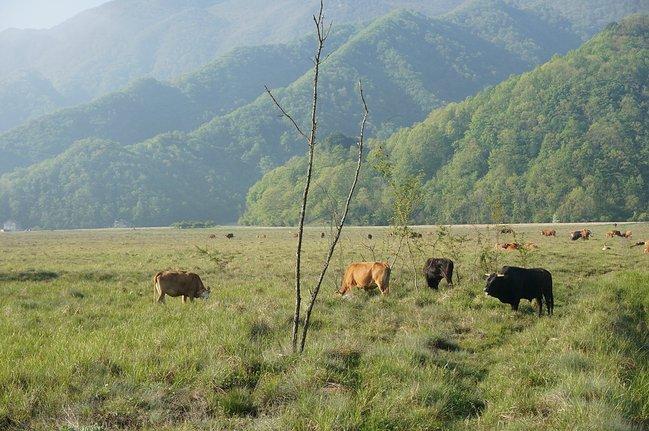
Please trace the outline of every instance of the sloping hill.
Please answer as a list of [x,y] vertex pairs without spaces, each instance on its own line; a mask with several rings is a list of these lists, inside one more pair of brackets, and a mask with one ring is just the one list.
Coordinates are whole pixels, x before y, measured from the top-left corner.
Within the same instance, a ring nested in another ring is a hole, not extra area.
[[[312,41],[310,37],[290,44],[253,47],[237,49],[193,73],[185,75],[172,83],[164,83],[151,79],[140,80],[121,91],[104,96],[91,103],[59,111],[34,120],[22,126],[0,135],[0,151],[5,155],[0,161],[0,174],[44,160],[62,153],[77,140],[96,138],[110,140],[127,146],[169,131],[189,131],[217,115],[222,115],[253,101],[258,97],[265,84],[286,86],[301,76],[311,67]],[[352,27],[342,26],[332,33],[327,52],[335,49],[345,42],[354,31]]]
[[[51,82],[52,86],[73,103],[86,102],[93,98],[124,87],[134,80],[145,77],[167,80],[180,74],[192,71],[236,47],[288,42],[311,31],[311,15],[317,7],[317,0],[248,1],[220,0],[113,0],[100,6],[83,12],[56,27],[46,30],[26,30],[8,29],[0,33],[0,80],[16,72],[25,70],[38,72]],[[462,0],[382,0],[369,3],[354,0],[328,4],[328,14],[338,24],[364,22],[380,16],[395,8],[406,7],[432,14],[444,13],[456,6]]]
[[[82,103],[123,87],[140,78],[171,79],[177,75],[195,70],[235,47],[288,42],[311,31],[311,15],[317,7],[318,0],[113,0],[96,8],[88,10],[51,29],[45,30],[6,30],[0,33],[0,82],[20,71],[39,72],[63,98],[65,102],[53,105],[51,109]],[[488,31],[492,41],[503,40],[525,57],[537,63],[547,60],[540,55],[565,51],[537,45],[539,41],[534,32],[541,30],[547,42],[556,41],[572,48],[578,44],[569,45],[573,39],[586,40],[606,24],[634,12],[649,12],[648,0],[573,0],[569,2],[554,0],[500,0],[500,17],[483,8],[485,15],[475,14],[476,7],[470,6],[455,18],[479,26],[484,21],[505,25]],[[428,16],[438,16],[472,0],[346,0],[326,3],[327,15],[337,26],[346,23],[364,23],[399,8],[420,12]],[[17,110],[8,128],[43,112],[41,107],[19,115]],[[517,15],[516,33],[524,35],[522,40],[512,39],[507,15]],[[19,100],[14,98],[6,102],[20,105]],[[546,28],[538,29],[540,16]],[[527,11],[527,18],[521,15],[521,8]],[[38,88],[27,92],[38,94]]]
[[[386,133],[394,128],[410,124],[434,108],[453,100],[461,100],[487,85],[501,81],[514,70],[523,70],[526,64],[504,50],[466,32],[461,27],[408,12],[400,11],[380,19],[353,37],[330,56],[323,68],[321,132],[356,133],[359,110],[355,84],[362,77],[373,107],[373,131]],[[213,120],[187,135],[174,134],[173,145],[201,162],[192,169],[200,172],[204,166],[222,166],[219,175],[204,177],[214,190],[223,190],[228,196],[228,200],[216,215],[228,214],[227,218],[218,217],[222,221],[234,221],[241,213],[246,191],[264,172],[303,151],[303,145],[286,125],[266,95],[254,102]],[[278,98],[301,120],[307,117],[311,87],[310,72],[277,93]],[[55,220],[45,206],[39,216],[14,211],[11,205],[5,214],[14,214],[26,224],[45,226],[100,226],[112,221],[110,217],[101,219],[77,217]],[[6,178],[1,194],[13,200],[31,199],[47,191],[22,193],[19,186],[35,171],[55,173],[53,165],[46,162]],[[64,150],[63,146],[53,146],[51,140],[44,138],[40,156],[35,154],[33,160]],[[167,217],[142,219],[142,224],[166,224],[178,218],[171,208]],[[82,147],[64,157],[66,169],[73,171],[78,164],[71,160],[82,156],[77,153],[87,150]],[[142,154],[150,153],[150,141],[132,146],[132,150]],[[32,149],[41,147],[29,144],[16,157],[24,157]],[[16,138],[7,149],[26,141]],[[107,200],[98,205],[111,209],[112,203]],[[114,132],[109,138],[120,143]],[[61,188],[50,192],[55,197]],[[167,136],[157,138],[168,143]],[[80,175],[69,172],[66,176]],[[53,180],[42,182],[52,184]]]
[[[464,102],[435,111],[422,124],[398,132],[386,141],[375,142],[372,147],[386,150],[398,180],[413,175],[421,177],[424,198],[418,209],[417,222],[436,223],[523,222],[528,221],[649,220],[649,91],[649,17],[643,14],[610,26],[601,34],[578,50],[562,58],[556,58],[532,72],[513,78]],[[268,174],[252,188],[248,198],[248,207],[242,221],[255,224],[294,223],[296,192],[294,187],[304,160],[296,159]],[[392,197],[385,187],[377,187],[377,174],[370,169],[366,173],[352,214],[366,214],[355,221],[388,222]],[[340,196],[345,184],[339,185],[342,168],[351,161],[345,153],[328,151],[320,156],[325,159],[314,181],[330,194]],[[328,220],[328,213],[316,206],[314,220]],[[276,219],[275,208],[283,208],[283,220]],[[325,199],[315,191],[314,200]]]

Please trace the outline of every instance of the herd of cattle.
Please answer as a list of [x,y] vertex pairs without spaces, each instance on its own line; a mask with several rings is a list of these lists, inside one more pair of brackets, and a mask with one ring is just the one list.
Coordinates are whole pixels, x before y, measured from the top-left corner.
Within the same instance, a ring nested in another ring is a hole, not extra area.
[[[549,316],[553,314],[554,302],[551,272],[542,268],[526,268],[506,266],[497,273],[486,274],[485,294],[499,300],[503,303],[511,305],[512,310],[518,310],[521,299],[536,300],[538,307],[538,316],[542,315],[544,302]],[[153,281],[157,302],[164,303],[165,296],[182,297],[183,302],[192,301],[196,298],[208,299],[211,290],[206,288],[197,274],[181,271],[164,271],[155,274]],[[375,287],[383,294],[389,294],[391,268],[388,262],[357,262],[349,265],[346,270],[338,293],[343,296],[353,288],[365,289]],[[425,263],[423,274],[429,287],[436,290],[443,278],[450,287],[453,283],[454,262],[447,258],[430,258]],[[534,243],[522,244],[514,243],[506,244],[497,244],[497,248],[508,251],[539,248]],[[589,228],[571,232],[570,239],[574,241],[579,239],[588,240],[594,235]],[[620,237],[630,239],[632,235],[631,231],[622,232],[618,230],[613,230],[606,233],[607,238]],[[557,237],[556,229],[543,229],[541,235],[547,237]],[[637,242],[630,247],[645,246],[644,252],[649,254],[649,240]],[[234,234],[228,233],[225,238],[233,240]],[[513,233],[513,231],[505,232],[505,227],[501,233]],[[373,235],[368,234],[367,238],[371,240]],[[267,237],[258,235],[258,239]],[[416,237],[421,239],[421,233]],[[217,237],[212,234],[210,238]],[[322,232],[321,237],[326,236]]]

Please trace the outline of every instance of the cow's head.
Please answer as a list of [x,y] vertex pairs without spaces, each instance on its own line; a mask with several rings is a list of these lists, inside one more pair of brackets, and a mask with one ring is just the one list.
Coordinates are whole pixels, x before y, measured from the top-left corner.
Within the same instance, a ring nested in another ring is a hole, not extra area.
[[211,293],[209,288],[205,287],[200,278],[196,277],[196,278],[195,282],[198,283],[197,290],[196,288],[196,293],[197,297],[203,299],[207,300],[209,298],[210,294]]
[[490,274],[486,274],[487,279],[485,289],[484,288],[485,295],[494,297],[499,298],[502,294],[505,289],[505,285],[506,279],[505,275],[498,273],[494,273]]
[[211,293],[209,289],[205,288],[205,289],[199,292],[199,297],[206,300],[209,298],[210,294]]

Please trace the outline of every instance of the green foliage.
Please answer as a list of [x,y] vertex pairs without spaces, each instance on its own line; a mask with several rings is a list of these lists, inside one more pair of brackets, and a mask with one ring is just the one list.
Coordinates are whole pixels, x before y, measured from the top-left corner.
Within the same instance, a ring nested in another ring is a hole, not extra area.
[[175,228],[182,229],[201,229],[208,228],[216,226],[216,223],[212,221],[180,221],[172,224],[171,226]]
[[[373,187],[368,200],[373,203],[370,218],[385,224],[390,222],[390,209],[394,206],[390,182],[408,184],[409,178],[422,178],[424,199],[414,221],[423,224],[456,223],[493,223],[533,221],[642,220],[649,205],[649,144],[647,136],[649,99],[644,89],[649,73],[649,17],[640,15],[610,26],[601,34],[577,50],[564,57],[558,57],[532,72],[513,78],[466,101],[433,112],[426,120],[410,129],[403,129],[385,141],[373,142],[370,157],[389,157],[389,165],[379,164],[370,175],[379,180],[389,168],[388,186]],[[248,198],[248,213],[259,212],[265,196],[251,193]],[[271,171],[275,188],[288,182],[281,171]],[[284,206],[277,195],[272,201],[275,208]],[[328,182],[321,170],[315,181]],[[372,183],[372,178],[364,178],[365,184]],[[256,219],[271,221],[258,215]]]

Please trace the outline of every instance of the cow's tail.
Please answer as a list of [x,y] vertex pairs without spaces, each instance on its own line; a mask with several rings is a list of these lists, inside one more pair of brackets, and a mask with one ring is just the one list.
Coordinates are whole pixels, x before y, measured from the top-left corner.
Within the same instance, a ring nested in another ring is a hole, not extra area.
[[164,273],[162,272],[158,272],[153,278],[153,282],[155,298],[157,298],[161,291],[160,282],[160,276]]

